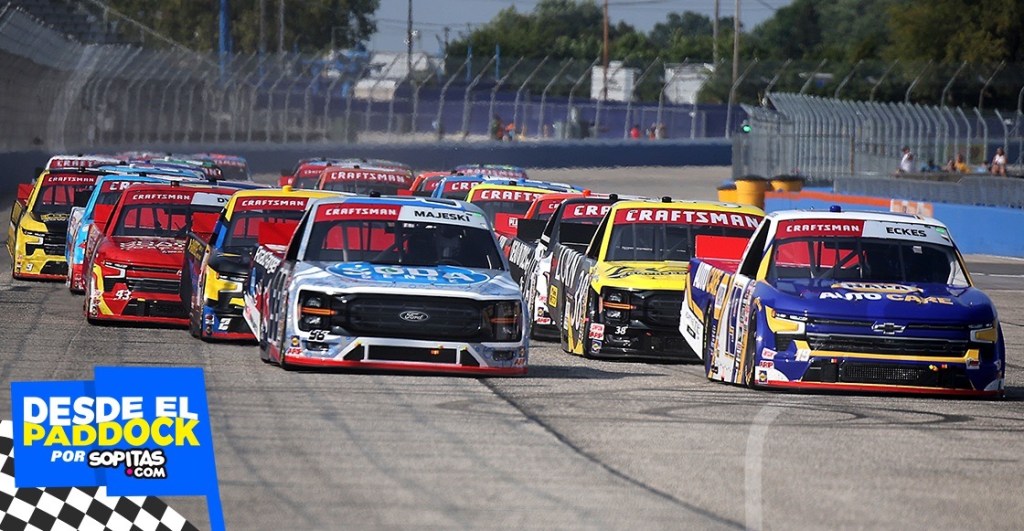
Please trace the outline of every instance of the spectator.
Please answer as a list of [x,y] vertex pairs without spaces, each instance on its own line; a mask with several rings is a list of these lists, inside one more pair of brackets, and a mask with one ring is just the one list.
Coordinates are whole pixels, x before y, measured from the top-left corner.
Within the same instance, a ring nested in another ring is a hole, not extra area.
[[995,175],[1006,176],[1006,155],[1002,147],[998,147],[992,160],[990,168],[991,174]]
[[514,141],[516,136],[516,128],[514,122],[510,122],[505,128],[505,140],[510,141]]
[[929,159],[926,165],[922,166],[920,170],[922,172],[936,172],[941,171],[941,168],[935,163],[933,159]]
[[962,173],[969,173],[970,170],[967,164],[966,165],[964,154],[960,153],[952,163],[951,171]]
[[499,115],[496,112],[493,116],[490,127],[491,139],[500,141],[503,140],[505,134],[505,130],[503,122]]
[[914,158],[909,146],[904,146],[902,149],[902,157],[899,166],[898,173],[912,173],[914,166]]
[[646,133],[648,138],[649,139],[654,140],[656,137],[656,126],[653,122],[647,129]]
[[662,122],[658,122],[655,127],[655,138],[660,140],[666,138],[666,127]]
[[639,124],[634,124],[630,130],[629,134],[630,138],[635,139],[641,139],[641,132]]

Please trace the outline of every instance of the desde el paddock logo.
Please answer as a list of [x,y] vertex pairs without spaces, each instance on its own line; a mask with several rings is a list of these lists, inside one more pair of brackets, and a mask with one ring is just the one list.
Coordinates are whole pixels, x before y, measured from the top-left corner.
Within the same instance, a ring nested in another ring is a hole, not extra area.
[[59,381],[13,382],[11,388],[15,449],[18,465],[15,470],[15,487],[106,487],[110,496],[167,496],[206,495],[212,529],[224,529],[202,368],[96,367],[93,381]]

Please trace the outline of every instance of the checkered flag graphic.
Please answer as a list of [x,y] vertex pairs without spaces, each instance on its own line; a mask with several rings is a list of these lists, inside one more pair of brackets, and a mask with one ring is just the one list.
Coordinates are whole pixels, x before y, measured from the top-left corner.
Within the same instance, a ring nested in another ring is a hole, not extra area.
[[13,436],[13,421],[0,420],[0,531],[19,531],[23,530],[42,531],[56,530],[65,531],[83,530],[94,531],[197,531],[196,527],[158,498],[141,496],[107,496],[105,487],[91,488],[16,488],[14,479]]

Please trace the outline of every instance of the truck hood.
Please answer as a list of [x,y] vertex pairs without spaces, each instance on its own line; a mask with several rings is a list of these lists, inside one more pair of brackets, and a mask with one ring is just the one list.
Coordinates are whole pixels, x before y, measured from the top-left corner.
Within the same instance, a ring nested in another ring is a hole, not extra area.
[[301,262],[296,265],[294,278],[296,283],[311,286],[350,290],[413,293],[420,295],[449,293],[454,295],[484,298],[521,298],[519,290],[508,271],[503,271],[444,265],[430,267],[426,266],[384,265],[363,262],[334,263],[330,262]]
[[182,267],[185,247],[185,240],[176,238],[150,237],[119,237],[108,237],[97,251],[98,257],[101,253],[105,260],[127,264],[172,267]]
[[683,291],[689,264],[685,262],[666,261],[650,262],[617,261],[597,263],[594,281],[595,286],[599,288],[608,287],[619,287],[640,290],[674,290]]
[[779,280],[776,285],[777,300],[772,303],[777,311],[794,314],[804,314],[806,309],[813,316],[855,319],[876,319],[880,318],[918,322],[924,321],[975,324],[990,322],[996,317],[992,301],[980,290],[970,287],[952,287],[945,284],[931,283],[894,283],[843,281],[828,279]]

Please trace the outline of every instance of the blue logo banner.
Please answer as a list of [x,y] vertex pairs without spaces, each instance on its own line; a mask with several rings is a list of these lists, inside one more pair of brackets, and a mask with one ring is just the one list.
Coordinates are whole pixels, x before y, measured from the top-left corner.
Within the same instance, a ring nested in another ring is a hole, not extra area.
[[362,262],[355,262],[332,265],[326,268],[330,272],[352,280],[407,283],[412,284],[464,285],[481,283],[487,281],[490,277],[467,268],[455,266],[442,265],[433,267],[425,266],[381,265]]
[[12,382],[11,387],[16,457],[15,487],[107,487],[108,495],[141,496],[206,495],[212,529],[224,529],[205,388],[205,379],[201,368],[128,367],[96,367],[94,381]]

